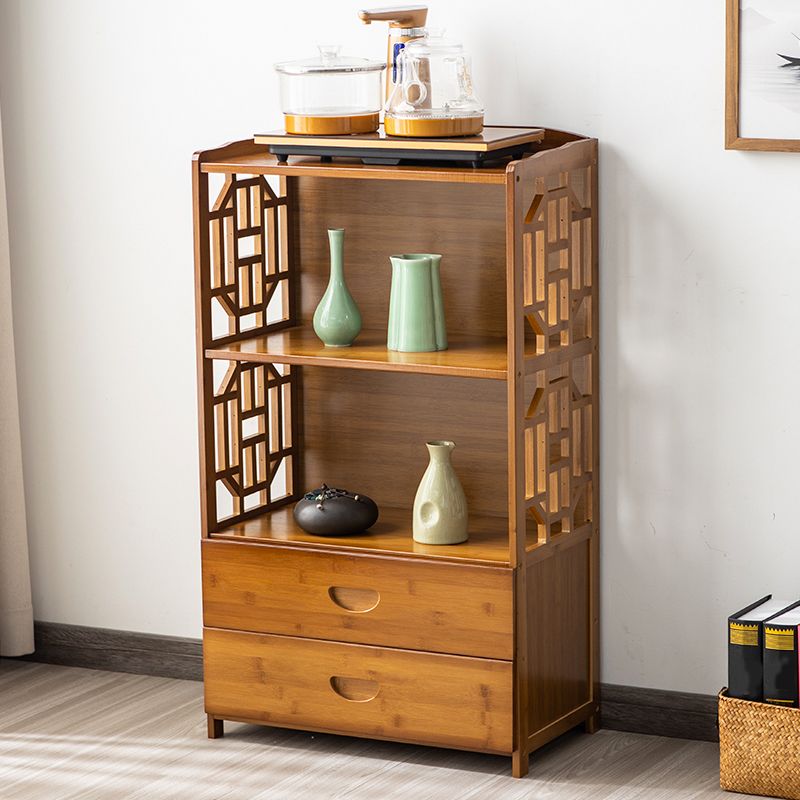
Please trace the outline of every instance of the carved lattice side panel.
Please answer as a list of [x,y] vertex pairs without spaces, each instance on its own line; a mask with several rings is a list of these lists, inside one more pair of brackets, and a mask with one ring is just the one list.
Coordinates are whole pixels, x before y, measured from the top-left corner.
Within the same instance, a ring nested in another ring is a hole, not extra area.
[[208,214],[210,241],[210,264],[211,341],[217,343],[231,341],[243,333],[256,333],[265,330],[267,325],[291,318],[286,196],[278,196],[263,176],[240,176],[227,173],[222,187]]
[[217,361],[215,365],[225,370],[215,389],[213,403],[215,454],[213,470],[216,490],[217,525],[223,523],[229,524],[238,518],[265,509],[293,495],[293,463],[295,448],[292,436],[292,394],[295,383],[290,366],[241,362]]
[[578,532],[587,534],[596,520],[592,478],[596,444],[593,413],[593,372],[596,368],[593,309],[594,274],[593,183],[596,172],[591,159],[572,157],[548,174],[531,170],[527,182],[517,187],[517,234],[521,237],[522,297],[515,300],[521,317],[524,340],[522,447],[524,508],[528,541],[545,544],[552,538]]
[[523,312],[527,323],[526,338],[533,345],[528,349],[540,355],[567,347],[591,336],[592,327],[591,308],[592,283],[592,210],[590,204],[590,167],[582,167],[549,176],[540,176],[534,179],[533,198],[525,214],[522,227],[523,249]]
[[593,434],[591,376],[593,354],[588,354],[571,361],[532,372],[526,379],[526,397],[532,397],[524,421],[525,500],[528,529],[539,543],[548,542],[551,537],[581,530],[593,520],[592,474],[593,464]]

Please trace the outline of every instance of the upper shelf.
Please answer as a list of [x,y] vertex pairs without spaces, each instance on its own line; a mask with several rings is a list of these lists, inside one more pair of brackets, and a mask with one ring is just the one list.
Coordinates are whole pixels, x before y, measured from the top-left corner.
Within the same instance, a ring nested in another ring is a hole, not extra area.
[[[386,329],[362,330],[352,346],[338,348],[324,346],[309,325],[280,328],[267,334],[254,335],[237,341],[218,344],[205,350],[206,357],[221,360],[332,367],[368,370],[442,375],[497,380],[507,380],[507,342],[505,337],[448,333],[448,350],[433,352],[397,352],[386,349]],[[593,339],[587,338],[576,342],[568,349],[561,348],[547,354],[536,354],[533,341],[525,343],[525,362],[535,361],[538,369],[557,364],[571,357],[583,356],[593,351]]]
[[310,326],[297,326],[207,349],[206,356],[212,358],[256,362],[339,367],[385,371],[440,374],[465,377],[505,380],[507,376],[507,344],[505,338],[456,334],[448,334],[448,349],[443,351],[405,353],[386,350],[386,330],[362,330],[352,347],[324,347]]

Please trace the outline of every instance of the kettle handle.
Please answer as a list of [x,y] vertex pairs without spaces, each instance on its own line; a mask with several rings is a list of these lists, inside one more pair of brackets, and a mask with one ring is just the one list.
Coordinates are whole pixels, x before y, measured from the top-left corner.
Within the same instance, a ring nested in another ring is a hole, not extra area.
[[[426,85],[418,79],[414,78],[403,82],[402,89],[404,101],[415,107],[421,106],[425,101],[428,95],[428,91]],[[417,96],[413,99],[409,96],[409,88],[416,88],[417,92]]]

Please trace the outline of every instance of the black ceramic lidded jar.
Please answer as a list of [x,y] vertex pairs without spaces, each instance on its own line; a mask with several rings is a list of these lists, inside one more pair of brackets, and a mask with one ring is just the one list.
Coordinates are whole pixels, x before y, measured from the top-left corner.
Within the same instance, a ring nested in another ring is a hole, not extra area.
[[293,516],[299,527],[309,534],[322,536],[353,535],[363,533],[377,521],[379,514],[378,508],[374,501],[365,495],[353,493],[343,489],[331,488],[324,484],[319,488],[307,493],[294,507]]

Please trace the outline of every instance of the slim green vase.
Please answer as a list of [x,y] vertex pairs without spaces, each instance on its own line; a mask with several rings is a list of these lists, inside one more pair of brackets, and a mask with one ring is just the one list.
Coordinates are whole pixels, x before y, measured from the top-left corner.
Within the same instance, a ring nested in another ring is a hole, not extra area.
[[430,461],[417,490],[413,507],[412,528],[414,541],[424,544],[435,545],[453,545],[466,541],[468,537],[468,512],[466,498],[461,484],[451,464],[451,454],[456,445],[451,441],[430,441],[426,443],[428,449]]
[[392,268],[387,344],[389,350],[403,352],[426,352],[444,350],[448,348],[440,275],[441,254],[404,254],[390,257]]
[[316,334],[327,347],[342,347],[351,345],[361,330],[362,324],[361,314],[345,282],[343,257],[344,229],[328,229],[330,252],[330,276],[327,288],[315,311],[313,319],[313,327]]

